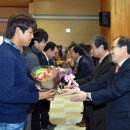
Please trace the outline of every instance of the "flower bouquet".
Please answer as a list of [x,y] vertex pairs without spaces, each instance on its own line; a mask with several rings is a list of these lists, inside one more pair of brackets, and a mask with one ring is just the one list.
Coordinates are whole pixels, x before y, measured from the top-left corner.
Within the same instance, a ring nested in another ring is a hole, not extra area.
[[52,66],[41,66],[34,68],[31,72],[31,74],[33,78],[40,87],[40,89],[44,90],[45,91],[49,90],[50,89],[57,89],[57,87],[60,81],[59,70],[56,68]]
[[40,90],[46,91],[52,89],[58,89],[56,88],[60,85],[58,84],[62,84],[61,91],[64,85],[73,85],[78,86],[78,85],[74,79],[76,77],[72,74],[72,70],[69,68],[65,68],[50,66],[40,66],[35,68],[31,71],[31,74],[33,78],[39,86],[40,88]]
[[[76,77],[72,74],[72,70],[69,68],[65,68],[65,70],[64,68],[62,72],[61,70],[60,79],[60,86],[59,84],[60,89],[60,93],[62,93],[62,89],[64,88],[65,85],[66,87],[69,86],[78,87],[79,86],[77,82],[73,79]],[[61,67],[61,69],[62,69],[62,68]]]

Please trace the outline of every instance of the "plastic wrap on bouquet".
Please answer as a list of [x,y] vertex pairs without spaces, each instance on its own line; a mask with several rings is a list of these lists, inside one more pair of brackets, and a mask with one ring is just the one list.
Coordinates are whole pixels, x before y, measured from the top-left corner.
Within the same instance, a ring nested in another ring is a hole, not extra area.
[[40,87],[40,89],[45,90],[45,91],[51,89],[57,89],[58,86],[61,81],[62,78],[63,80],[63,77],[66,77],[64,76],[72,73],[72,70],[69,68],[65,68],[50,66],[41,66],[34,68],[31,72],[31,74],[33,78]]
[[58,83],[59,85],[60,79],[59,70],[56,68],[52,66],[41,66],[34,68],[31,72],[32,77],[33,77],[36,82],[40,87],[40,89],[44,90],[45,91],[51,89],[57,89]]

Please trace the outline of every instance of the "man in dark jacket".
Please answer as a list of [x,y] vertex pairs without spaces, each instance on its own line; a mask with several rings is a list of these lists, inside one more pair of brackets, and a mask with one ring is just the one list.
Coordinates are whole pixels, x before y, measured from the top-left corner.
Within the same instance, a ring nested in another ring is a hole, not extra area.
[[[97,65],[95,70],[93,74],[85,78],[78,81],[78,82],[80,85],[90,81],[93,80],[100,78],[107,74],[110,69],[113,65],[112,61],[111,56],[108,51],[108,44],[105,38],[101,35],[97,35],[92,38],[92,43],[93,55],[98,58],[100,59],[99,62],[99,64]],[[95,106],[91,103],[87,103],[83,113],[85,119],[86,116],[87,124],[87,129],[94,130],[105,130],[106,128],[105,115],[106,109],[105,104],[100,105],[96,106]]]
[[119,36],[121,37],[118,37],[114,40],[111,52],[112,56],[112,61],[118,65],[113,66],[109,71],[107,76],[89,83],[84,84],[80,89],[83,90],[80,92],[77,88],[72,90],[68,89],[67,90],[63,90],[63,92],[67,94],[78,93],[71,98],[72,101],[82,101],[86,100],[91,102],[95,105],[104,104],[102,103],[107,103],[106,110],[107,110],[106,115],[106,130],[129,130],[130,128],[129,121],[130,123],[130,100],[129,102],[130,96],[130,48],[130,39],[124,36]]
[[83,55],[85,55],[84,50],[81,46],[77,45],[73,47],[71,52],[71,56],[75,63],[74,70],[73,68],[73,73],[75,76],[75,80],[78,80],[84,78],[89,75],[92,74],[93,70],[93,66],[92,66],[90,61]]
[[[92,57],[87,57],[89,56],[85,55],[84,49],[83,47],[79,45],[76,45],[72,47],[71,50],[71,56],[75,63],[74,70],[73,68],[73,73],[75,76],[75,80],[77,81],[82,79],[86,77],[87,76],[91,75],[92,74],[94,69],[94,65],[91,58],[91,61],[90,58]],[[79,126],[84,127],[86,126],[86,123],[84,119],[81,121],[82,122],[75,124]],[[85,106],[85,102],[83,102],[83,106]]]
[[[56,124],[52,124],[49,119],[50,103],[50,101],[49,101],[45,99],[45,100],[40,101],[41,107],[41,126],[43,130],[45,129],[46,130],[53,130],[56,126]],[[54,64],[49,60],[53,59],[53,58],[55,54],[56,48],[56,44],[53,42],[47,42],[46,47],[45,45],[44,51],[42,51],[39,55],[39,60],[41,65],[50,66]]]

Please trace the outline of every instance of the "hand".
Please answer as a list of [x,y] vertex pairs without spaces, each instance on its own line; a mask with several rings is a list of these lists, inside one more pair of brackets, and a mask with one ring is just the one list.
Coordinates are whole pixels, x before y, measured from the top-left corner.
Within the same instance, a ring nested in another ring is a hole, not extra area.
[[53,89],[43,92],[40,92],[39,90],[39,100],[44,99],[53,98],[55,95],[57,90]]
[[87,93],[82,91],[81,91],[77,94],[76,94],[69,99],[74,102],[81,101],[85,101],[86,99]]
[[66,95],[70,95],[79,93],[79,89],[76,87],[72,89],[66,88],[62,89],[62,93],[64,94],[61,94],[65,96]]

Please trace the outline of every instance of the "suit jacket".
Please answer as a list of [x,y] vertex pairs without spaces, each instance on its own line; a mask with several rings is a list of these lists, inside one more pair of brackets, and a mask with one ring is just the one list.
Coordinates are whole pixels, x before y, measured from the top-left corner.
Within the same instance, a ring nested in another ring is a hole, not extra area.
[[119,72],[115,74],[114,70],[115,68],[116,67],[112,67],[107,76],[101,79],[96,80],[89,83],[85,86],[82,87],[81,90],[86,91],[93,91],[91,94],[93,104],[96,105],[104,103],[107,103],[107,110],[106,114],[107,126],[107,130],[130,130],[130,58],[128,58],[123,64],[121,67]]
[[[85,116],[86,114],[89,119],[89,125],[91,130],[101,130],[100,126],[105,129],[106,119],[105,121],[106,117],[106,106],[105,102],[104,104],[102,104],[95,106],[90,102],[87,102],[85,108]],[[112,61],[111,60],[111,55],[109,54],[105,56],[101,63],[97,65],[95,70],[93,74],[94,75],[92,75],[88,77],[86,77],[86,81],[84,79],[84,82],[87,82],[93,80],[103,77],[105,77],[108,73],[108,72],[113,65]],[[101,123],[102,120],[102,125]],[[83,84],[83,81],[82,82]]]
[[88,60],[83,56],[82,56],[77,64],[75,65],[74,70],[76,69],[75,76],[75,80],[78,80],[83,78],[91,74],[92,74],[93,70],[93,68],[90,61]]
[[46,55],[45,57],[44,53],[41,52],[39,55],[39,60],[41,65],[43,65],[48,66],[49,64],[49,60],[47,60]]
[[88,76],[77,81],[80,85],[85,84],[85,83],[93,80],[101,77],[106,75],[107,73],[114,64],[113,64],[111,60],[112,60],[111,55],[109,54],[105,57],[104,58],[100,64],[98,64],[92,74]]

